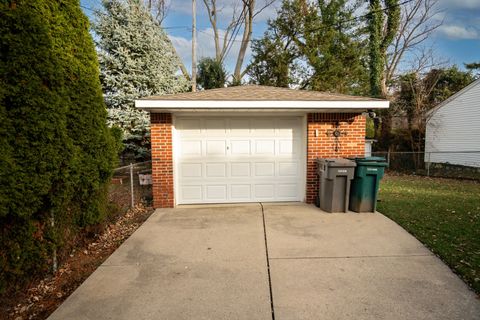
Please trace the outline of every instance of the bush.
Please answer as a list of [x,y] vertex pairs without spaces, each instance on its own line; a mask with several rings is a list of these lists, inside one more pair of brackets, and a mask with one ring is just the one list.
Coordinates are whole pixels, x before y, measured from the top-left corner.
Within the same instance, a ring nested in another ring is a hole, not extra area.
[[375,126],[374,121],[372,118],[368,117],[366,119],[366,138],[371,139],[375,138]]
[[215,59],[209,58],[202,58],[198,65],[198,69],[197,82],[200,88],[205,89],[223,88],[225,86],[227,75],[222,63]]
[[54,1],[48,0],[12,0],[0,2],[0,129],[0,226],[1,230],[0,239],[0,290],[7,282],[13,284],[46,270],[50,264],[53,251],[61,246],[82,227],[99,222],[105,217],[106,191],[116,157],[115,141],[106,125],[106,113],[99,80],[97,59],[92,39],[88,31],[88,21],[81,11],[77,0]]

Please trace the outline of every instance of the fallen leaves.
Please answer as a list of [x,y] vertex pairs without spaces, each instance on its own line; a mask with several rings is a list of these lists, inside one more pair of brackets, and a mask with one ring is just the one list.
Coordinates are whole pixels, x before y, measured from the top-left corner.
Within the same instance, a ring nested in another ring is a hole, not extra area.
[[33,284],[26,290],[26,294],[21,292],[18,293],[18,297],[11,297],[14,306],[0,310],[0,318],[17,320],[38,319],[44,319],[76,289],[105,259],[145,221],[153,210],[140,204],[119,217],[115,222],[108,225],[102,232],[80,247],[76,247],[67,255],[67,259],[60,267],[55,274],[46,277]]

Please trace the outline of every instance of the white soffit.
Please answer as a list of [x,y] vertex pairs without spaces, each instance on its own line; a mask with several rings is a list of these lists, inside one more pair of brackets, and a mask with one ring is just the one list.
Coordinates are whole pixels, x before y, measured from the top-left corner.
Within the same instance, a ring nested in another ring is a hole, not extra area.
[[195,111],[202,111],[213,110],[217,111],[238,109],[255,110],[263,109],[268,110],[311,110],[324,109],[321,111],[332,109],[337,110],[344,109],[355,110],[378,109],[387,109],[390,102],[382,100],[362,101],[263,101],[248,101],[226,100],[135,100],[135,107],[148,111],[180,111],[184,110]]

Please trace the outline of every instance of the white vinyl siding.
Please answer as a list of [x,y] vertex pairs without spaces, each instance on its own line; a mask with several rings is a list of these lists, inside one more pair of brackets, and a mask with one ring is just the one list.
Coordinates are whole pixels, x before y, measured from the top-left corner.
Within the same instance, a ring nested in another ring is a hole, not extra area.
[[176,117],[175,122],[175,138],[174,145],[176,173],[176,194],[177,204],[215,203],[223,203],[269,201],[303,201],[305,193],[305,176],[304,172],[305,154],[303,139],[303,117],[215,117],[199,116],[197,117]]
[[445,163],[468,166],[480,167],[480,153],[434,153],[446,151],[456,152],[467,151],[480,151],[480,81],[478,81],[468,87],[462,92],[439,108],[433,111],[432,115],[427,124],[426,132],[425,161],[436,163]]

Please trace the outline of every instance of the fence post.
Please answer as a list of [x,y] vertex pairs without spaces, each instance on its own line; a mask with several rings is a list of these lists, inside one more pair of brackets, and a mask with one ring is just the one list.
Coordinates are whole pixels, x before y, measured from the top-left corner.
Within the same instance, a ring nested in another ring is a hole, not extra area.
[[390,148],[387,153],[387,164],[390,169]]
[[427,167],[427,177],[431,176],[430,175],[430,157],[431,153],[429,152],[428,151],[428,155],[427,160],[428,158]]
[[[58,268],[57,253],[56,243],[55,246],[53,250],[52,263],[52,269],[53,273],[56,273]],[[53,230],[54,227],[55,229],[55,216],[53,212],[53,210],[51,213],[50,224]]]
[[134,164],[130,163],[130,183],[131,201],[131,208],[135,207],[134,206],[134,189],[133,172],[133,165]]

